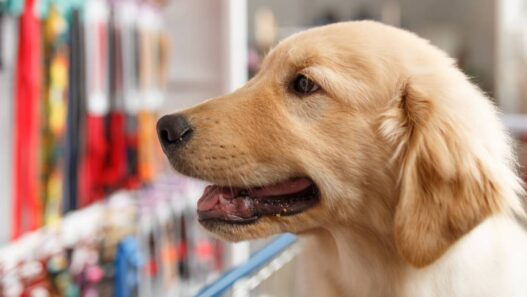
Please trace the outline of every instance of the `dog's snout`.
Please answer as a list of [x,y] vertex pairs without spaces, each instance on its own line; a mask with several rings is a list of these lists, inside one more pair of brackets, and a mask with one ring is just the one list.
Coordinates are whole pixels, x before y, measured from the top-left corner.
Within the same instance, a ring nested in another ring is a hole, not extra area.
[[193,130],[184,115],[178,114],[174,115],[168,115],[164,116],[158,121],[157,125],[157,129],[158,137],[162,146],[165,151],[178,148],[190,140]]

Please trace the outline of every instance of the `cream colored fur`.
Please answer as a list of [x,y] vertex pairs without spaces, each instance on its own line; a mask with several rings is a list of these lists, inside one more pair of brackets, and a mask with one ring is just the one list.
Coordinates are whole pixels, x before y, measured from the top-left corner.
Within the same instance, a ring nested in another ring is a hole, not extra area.
[[[252,186],[268,184],[296,176],[310,176],[321,190],[321,200],[317,206],[297,215],[285,217],[265,217],[250,225],[204,223],[205,227],[221,238],[236,241],[262,237],[282,232],[298,233],[306,246],[302,260],[300,296],[391,296],[400,297],[437,296],[527,296],[527,236],[516,220],[525,216],[520,201],[523,196],[522,186],[515,172],[515,162],[509,138],[498,118],[496,109],[491,102],[456,66],[453,60],[424,40],[411,33],[370,21],[334,24],[309,30],[295,35],[278,44],[267,56],[258,75],[234,93],[214,99],[182,112],[194,128],[195,134],[186,147],[169,158],[175,169],[185,174],[223,185]],[[297,97],[288,86],[299,72],[310,78],[322,89],[307,97]]]

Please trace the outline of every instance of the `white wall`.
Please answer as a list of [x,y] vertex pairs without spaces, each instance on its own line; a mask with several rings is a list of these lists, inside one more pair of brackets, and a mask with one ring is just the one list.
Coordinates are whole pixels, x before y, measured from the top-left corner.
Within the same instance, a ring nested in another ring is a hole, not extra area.
[[497,92],[500,104],[505,112],[523,113],[527,112],[527,10],[527,1],[523,0],[498,0],[497,10],[499,17],[499,22],[497,28],[498,35],[497,50],[498,59],[496,65],[496,76]]
[[170,68],[168,87],[168,93],[166,97],[165,105],[167,112],[173,110],[189,106],[211,97],[217,96],[222,93],[224,76],[223,67],[223,46],[224,39],[222,35],[223,18],[222,1],[198,0],[171,0],[164,11],[166,28],[168,28],[171,41]]

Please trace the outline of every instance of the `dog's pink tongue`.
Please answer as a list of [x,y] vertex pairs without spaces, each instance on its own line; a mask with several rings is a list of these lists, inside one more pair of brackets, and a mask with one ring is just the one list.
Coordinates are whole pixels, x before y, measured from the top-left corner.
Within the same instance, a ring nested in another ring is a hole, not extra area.
[[254,203],[250,198],[245,197],[234,199],[240,190],[238,189],[230,189],[217,186],[208,186],[205,190],[203,196],[198,201],[198,214],[201,219],[219,219],[233,221],[243,221],[254,216]]
[[[292,179],[276,184],[258,188],[246,189],[245,192],[248,192],[249,196],[255,198],[259,198],[283,196],[300,192],[311,186],[312,182],[306,178],[295,178],[297,179]],[[211,210],[217,205],[222,204],[224,205],[229,203],[243,190],[235,188],[231,189],[218,186],[211,185],[206,187],[202,196],[198,202],[198,210],[201,212],[205,212]],[[219,200],[223,198],[223,202]]]
[[259,198],[270,197],[282,196],[300,192],[310,187],[312,183],[309,179],[305,178],[297,178],[295,179],[291,179],[280,183],[251,190],[251,197]]
[[232,200],[237,193],[233,193],[230,189],[220,187],[218,186],[210,185],[206,187],[202,196],[198,201],[198,210],[202,212],[208,211],[212,209],[217,205],[221,203],[220,199]]
[[[219,219],[233,221],[242,221],[253,218],[259,214],[269,212],[274,206],[270,204],[261,203],[262,199],[284,196],[300,192],[310,187],[313,183],[308,179],[302,178],[288,180],[280,183],[264,187],[247,189],[221,187],[212,185],[205,188],[203,195],[198,201],[197,206],[200,219]],[[243,192],[245,193],[236,197]]]

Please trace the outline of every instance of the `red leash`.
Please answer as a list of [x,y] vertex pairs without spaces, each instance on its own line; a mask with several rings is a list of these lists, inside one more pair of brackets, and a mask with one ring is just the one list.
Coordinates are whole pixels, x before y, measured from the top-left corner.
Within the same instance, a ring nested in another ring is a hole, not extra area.
[[[91,69],[88,87],[88,91],[93,93],[88,95],[88,107],[86,121],[86,140],[85,155],[82,166],[83,176],[81,183],[81,193],[79,201],[79,207],[83,207],[103,198],[105,194],[105,187],[104,172],[108,146],[107,140],[105,136],[105,118],[107,114],[107,108],[99,106],[107,106],[107,87],[106,83],[107,73],[107,33],[106,24],[100,21],[91,23],[92,28],[87,27],[88,41],[88,53],[91,52],[92,60],[87,60]],[[94,100],[99,103],[93,105]]]
[[116,24],[114,14],[112,14],[108,30],[109,32],[109,62],[110,84],[109,89],[111,108],[108,118],[107,142],[109,147],[105,175],[106,186],[110,191],[115,190],[124,186],[126,179],[127,168],[126,147],[126,132],[123,96],[123,62],[121,34],[121,28]]
[[40,23],[35,14],[35,0],[26,0],[24,10],[20,19],[19,44],[16,75],[14,155],[13,180],[13,199],[12,238],[15,239],[25,232],[38,228],[42,220],[42,207],[39,198],[39,167],[40,163],[39,156],[39,137],[41,93],[41,76],[42,66],[40,46],[41,39],[40,30]]

